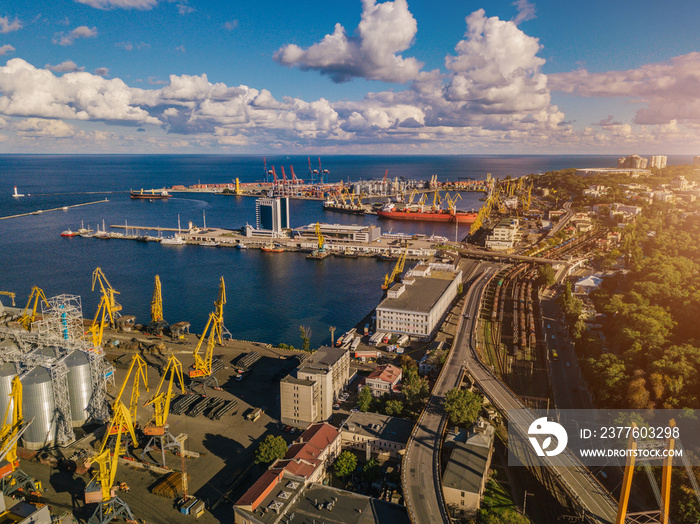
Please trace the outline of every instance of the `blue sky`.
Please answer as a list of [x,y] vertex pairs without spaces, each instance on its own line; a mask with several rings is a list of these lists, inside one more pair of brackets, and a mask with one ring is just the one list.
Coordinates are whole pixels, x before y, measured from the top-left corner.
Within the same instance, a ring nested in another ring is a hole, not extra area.
[[0,7],[0,152],[211,153],[319,152],[356,153],[639,153],[700,154],[700,41],[696,27],[700,6],[697,2],[609,1],[393,1],[353,0],[288,2],[262,1],[252,3],[142,0],[93,0],[42,2],[32,0]]

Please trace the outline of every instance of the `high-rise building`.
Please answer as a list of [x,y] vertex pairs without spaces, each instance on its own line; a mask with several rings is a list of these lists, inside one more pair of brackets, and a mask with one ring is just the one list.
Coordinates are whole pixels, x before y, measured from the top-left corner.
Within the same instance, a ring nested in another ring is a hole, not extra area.
[[626,157],[622,157],[618,159],[618,168],[646,169],[648,162],[648,159],[639,156],[639,155],[634,154]]
[[650,159],[650,167],[653,167],[661,169],[666,167],[667,163],[667,156],[663,155],[653,155]]
[[286,198],[261,198],[256,201],[256,229],[260,230],[271,231],[274,233],[279,233],[284,229],[290,228],[289,221],[289,200]]

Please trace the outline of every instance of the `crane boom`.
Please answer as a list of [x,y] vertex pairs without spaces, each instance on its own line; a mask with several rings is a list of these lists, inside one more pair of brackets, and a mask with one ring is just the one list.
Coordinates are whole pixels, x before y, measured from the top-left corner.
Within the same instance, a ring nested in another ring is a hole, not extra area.
[[[154,405],[154,414],[153,425],[149,422],[144,431],[147,434],[156,434],[153,430],[158,430],[157,434],[162,434],[166,426],[175,378],[178,380],[181,391],[184,393],[185,389],[182,369],[182,365],[178,359],[173,355],[171,355],[162,376],[154,397],[145,405]],[[165,380],[169,373],[168,385],[166,391],[162,391]],[[148,430],[152,425],[152,431]]]
[[29,330],[36,317],[36,313],[39,305],[39,301],[42,300],[48,307],[48,302],[42,289],[35,286],[33,286],[26,306],[21,316],[18,321],[25,329]]
[[[223,326],[223,307],[226,303],[225,281],[222,275],[220,282],[218,299],[214,302],[215,310],[210,315],[204,330],[193,353],[194,363],[189,372],[190,378],[201,377],[207,377],[211,375],[212,371],[213,350],[217,342],[223,344],[222,336]],[[200,354],[200,350],[203,344],[204,338],[207,338],[207,345],[204,357]]]
[[[133,372],[134,374],[129,407],[129,414],[132,420],[135,418],[138,406],[138,401],[140,394],[140,389],[139,382],[142,381],[147,393],[149,390],[147,380],[147,364],[143,358],[138,354],[134,354],[130,366],[117,396],[113,405],[113,410],[116,418],[118,405],[122,403],[122,397],[126,389],[127,384]],[[119,429],[111,425],[109,430],[108,435],[115,435]]]
[[151,318],[152,322],[158,322],[164,320],[163,309],[162,297],[161,290],[161,285],[159,275],[156,275],[155,278],[153,294],[151,302]]

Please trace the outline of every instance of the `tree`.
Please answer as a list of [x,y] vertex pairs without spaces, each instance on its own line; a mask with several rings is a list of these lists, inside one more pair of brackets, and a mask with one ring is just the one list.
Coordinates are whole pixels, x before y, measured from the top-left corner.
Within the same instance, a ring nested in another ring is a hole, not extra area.
[[483,398],[479,395],[468,390],[459,389],[459,387],[455,387],[446,393],[444,403],[444,408],[453,424],[459,426],[467,426],[473,424],[477,418],[483,402]]
[[336,474],[340,477],[345,477],[350,474],[356,469],[357,465],[357,457],[351,452],[346,450],[340,453],[333,465],[333,469]]
[[360,392],[357,403],[357,407],[361,412],[366,412],[370,411],[371,406],[374,400],[369,386],[364,386]]
[[408,374],[403,377],[403,383],[402,392],[405,398],[407,406],[412,409],[419,408],[429,396],[429,385],[427,379],[418,376],[416,370],[411,370]]
[[258,447],[255,453],[255,463],[260,464],[268,464],[277,459],[283,458],[287,451],[287,445],[284,439],[280,436],[268,435]]
[[378,462],[376,458],[372,458],[364,465],[363,470],[363,476],[367,482],[372,482],[378,479],[381,473]]
[[312,332],[311,327],[300,325],[299,328],[300,334],[302,341],[302,349],[305,351],[309,351],[311,334]]
[[398,416],[402,413],[404,408],[403,403],[399,400],[388,400],[385,405],[385,413],[390,416]]
[[508,509],[500,513],[490,512],[483,520],[484,524],[530,524],[531,521],[525,516],[511,509]]
[[555,273],[551,265],[552,264],[544,264],[539,266],[538,267],[538,282],[540,286],[545,287],[549,286],[553,284],[555,280]]

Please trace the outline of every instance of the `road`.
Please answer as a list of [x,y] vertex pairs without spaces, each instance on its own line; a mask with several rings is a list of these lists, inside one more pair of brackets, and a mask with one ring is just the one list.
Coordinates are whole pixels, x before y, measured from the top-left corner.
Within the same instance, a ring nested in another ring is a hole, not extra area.
[[472,329],[473,315],[469,313],[469,318],[464,317],[464,312],[476,312],[482,290],[497,265],[489,263],[480,263],[474,274],[482,273],[468,290],[465,298],[462,317],[459,322],[455,342],[441,373],[433,389],[430,399],[417,424],[407,448],[403,472],[403,484],[405,500],[412,522],[422,524],[433,523],[441,521],[447,524],[451,522],[447,513],[442,496],[440,466],[439,456],[443,431],[447,420],[442,404],[446,392],[455,387],[461,378],[463,365],[469,350],[469,337]]
[[[407,447],[403,470],[403,482],[404,494],[411,521],[418,524],[438,522],[450,523],[442,495],[439,459],[441,439],[446,421],[446,417],[441,404],[446,392],[456,386],[461,376],[462,369],[466,368],[483,392],[502,413],[506,414],[508,409],[526,409],[521,400],[481,363],[476,354],[476,341],[471,338],[478,315],[480,298],[489,278],[497,269],[497,264],[481,263],[475,272],[478,276],[467,292],[455,342],[426,407],[418,421]],[[551,466],[551,471],[568,492],[575,496],[591,522],[608,524],[614,522],[617,510],[616,504],[602,487],[569,451],[565,451],[559,458],[564,466]]]

